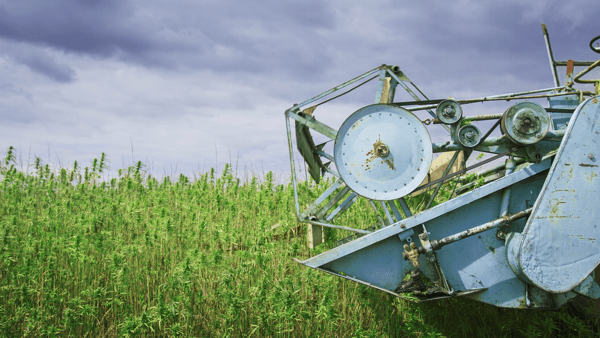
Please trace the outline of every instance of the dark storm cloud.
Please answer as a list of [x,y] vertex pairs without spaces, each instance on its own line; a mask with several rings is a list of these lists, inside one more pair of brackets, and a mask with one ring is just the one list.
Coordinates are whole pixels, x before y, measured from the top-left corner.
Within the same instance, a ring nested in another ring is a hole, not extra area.
[[[216,71],[254,73],[269,73],[274,72],[301,77],[308,73],[320,73],[331,60],[331,54],[318,31],[333,28],[334,12],[328,4],[318,1],[262,1],[258,3],[234,1],[168,2],[116,0],[102,1],[53,0],[33,0],[29,1],[8,1],[0,4],[0,38],[41,46],[50,47],[61,51],[99,57],[117,57],[124,61],[151,67],[161,67],[171,69],[208,69]],[[26,63],[38,72],[49,69],[31,61]],[[56,72],[56,79],[68,79]]]
[[0,36],[11,40],[44,45],[64,50],[101,55],[109,55],[119,50],[129,53],[140,53],[149,48],[150,43],[140,27],[132,24],[129,20],[133,14],[133,8],[125,1],[112,0],[104,1],[52,0],[32,0],[30,1],[11,1],[0,4]]
[[63,83],[71,82],[76,79],[76,73],[74,69],[65,64],[58,62],[51,56],[37,53],[21,57],[18,61],[32,70],[40,73],[58,82]]

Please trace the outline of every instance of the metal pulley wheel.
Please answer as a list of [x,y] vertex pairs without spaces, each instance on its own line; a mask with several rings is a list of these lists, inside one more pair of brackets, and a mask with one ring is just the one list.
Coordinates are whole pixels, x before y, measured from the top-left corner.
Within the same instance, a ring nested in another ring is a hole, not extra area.
[[442,123],[447,124],[452,124],[457,122],[461,119],[462,115],[462,108],[459,103],[452,99],[448,99],[443,101],[439,103],[436,109],[436,113],[437,117]]
[[338,132],[335,142],[334,151],[335,162],[338,172],[348,187],[360,195],[372,200],[390,200],[402,197],[410,193],[421,183],[428,173],[432,158],[432,143],[426,128],[415,115],[403,108],[382,104],[376,104],[361,108],[350,116],[342,125]]
[[525,101],[518,103],[510,107],[502,116],[500,125],[503,134],[512,142],[521,145],[529,145],[537,142],[544,138],[548,131],[550,126],[550,119],[549,115],[543,107],[539,103]]
[[458,142],[462,145],[469,148],[474,147],[478,145],[481,139],[481,133],[478,127],[471,125],[465,125],[459,129],[458,134]]

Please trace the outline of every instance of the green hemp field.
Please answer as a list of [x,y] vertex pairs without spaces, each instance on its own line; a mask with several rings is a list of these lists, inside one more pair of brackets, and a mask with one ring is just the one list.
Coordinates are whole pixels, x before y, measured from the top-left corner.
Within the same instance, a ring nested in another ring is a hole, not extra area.
[[[217,172],[213,169],[193,179],[184,176],[156,178],[148,174],[143,163],[119,170],[118,177],[101,179],[109,166],[104,154],[83,168],[77,162],[67,168],[52,168],[37,158],[32,166],[23,168],[12,147],[3,155],[0,170],[0,337],[559,337],[591,337],[594,328],[569,306],[557,311],[536,311],[500,309],[465,299],[449,299],[416,304],[364,286],[310,269],[294,262],[291,257],[304,259],[330,248],[349,233],[341,231],[327,231],[327,242],[314,250],[308,250],[305,228],[295,220],[293,190],[290,183],[277,183],[271,171],[262,177],[239,178],[229,164]],[[358,204],[342,216],[361,227],[377,223],[377,218],[367,205]],[[325,190],[327,183],[317,185],[311,181],[303,181],[299,186],[301,202],[306,203]],[[419,195],[408,202],[415,207],[422,201]],[[448,196],[448,187],[439,197]]]

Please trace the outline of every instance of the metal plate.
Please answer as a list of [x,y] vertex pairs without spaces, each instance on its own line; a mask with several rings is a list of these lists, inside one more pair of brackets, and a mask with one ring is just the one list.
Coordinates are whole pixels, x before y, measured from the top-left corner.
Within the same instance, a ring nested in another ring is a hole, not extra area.
[[540,104],[534,102],[524,101],[516,104],[510,107],[504,114],[501,120],[501,129],[503,134],[514,143],[522,145],[528,145],[533,144],[541,140],[548,132],[550,125],[550,118],[547,112]]
[[600,247],[598,243],[600,236],[600,212],[598,206],[598,198],[600,190],[600,142],[598,138],[600,134],[600,95],[587,100],[578,107],[571,120],[541,192],[535,203],[533,211],[527,222],[517,257],[519,267],[533,284],[546,291],[554,293],[560,293],[569,291],[579,284],[600,264]]
[[[342,125],[336,138],[334,149],[334,154],[336,166],[341,177],[351,189],[360,195],[373,200],[391,200],[405,196],[415,189],[423,180],[426,176],[432,160],[432,145],[430,137],[424,125],[415,115],[403,108],[380,104],[376,104],[361,108],[350,116]],[[378,150],[385,146],[390,153],[384,157]]]

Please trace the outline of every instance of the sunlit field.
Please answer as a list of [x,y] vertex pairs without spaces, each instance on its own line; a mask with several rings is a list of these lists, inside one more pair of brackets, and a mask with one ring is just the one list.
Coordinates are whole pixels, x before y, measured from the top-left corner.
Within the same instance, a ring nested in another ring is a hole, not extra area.
[[[335,246],[337,241],[350,233],[340,231],[327,231],[327,242],[314,250],[308,250],[305,228],[296,221],[292,185],[274,182],[273,173],[241,181],[230,166],[200,174],[196,181],[184,176],[156,178],[148,174],[143,163],[119,170],[119,177],[103,181],[100,176],[108,167],[104,154],[83,167],[76,163],[68,168],[52,168],[38,159],[25,171],[16,169],[15,151],[10,147],[0,166],[0,335],[4,337],[250,337],[589,337],[593,335],[592,326],[567,307],[557,311],[543,311],[502,309],[464,299],[449,299],[416,304],[356,283],[315,271],[294,262],[291,257],[304,259]],[[377,223],[377,217],[366,203],[358,202],[342,217],[362,228]],[[298,186],[302,205],[316,198],[331,182],[304,181]],[[450,194],[456,182],[450,182],[442,191],[437,204]],[[424,195],[408,200],[412,207],[417,207]]]

